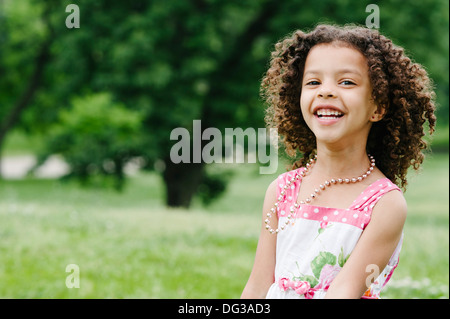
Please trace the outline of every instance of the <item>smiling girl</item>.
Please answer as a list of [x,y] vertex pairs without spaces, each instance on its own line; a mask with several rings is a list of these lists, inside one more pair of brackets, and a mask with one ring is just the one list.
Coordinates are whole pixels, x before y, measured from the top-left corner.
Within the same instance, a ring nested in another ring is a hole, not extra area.
[[302,157],[293,164],[293,170],[283,173],[269,185],[264,200],[261,233],[251,274],[242,294],[242,298],[377,298],[398,264],[407,210],[407,206],[400,187],[405,188],[408,167],[418,169],[424,158],[422,151],[428,146],[423,139],[426,119],[431,134],[434,130],[435,122],[432,86],[425,70],[405,56],[404,51],[376,31],[356,26],[340,27],[320,24],[308,34],[298,30],[290,37],[278,43],[273,53],[270,67],[262,83],[262,92],[268,104],[266,120],[271,127],[277,128],[288,154],[293,158],[299,153]]

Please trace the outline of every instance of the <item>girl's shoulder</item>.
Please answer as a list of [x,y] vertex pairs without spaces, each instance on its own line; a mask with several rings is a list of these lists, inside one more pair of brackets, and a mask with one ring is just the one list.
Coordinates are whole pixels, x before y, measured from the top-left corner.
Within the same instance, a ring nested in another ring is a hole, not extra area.
[[[385,177],[381,177],[370,183],[358,197],[354,201],[350,208],[367,212],[367,211],[371,212],[373,208],[377,205],[380,200],[386,201],[385,197],[389,200],[404,201],[403,191],[389,179]],[[395,195],[390,195],[386,197],[386,195],[391,193]]]
[[302,167],[296,169],[285,172],[278,175],[271,183],[268,188],[267,193],[272,194],[278,199],[282,192],[289,192],[293,191],[298,187],[298,183],[295,182],[301,179],[300,173],[306,168]]
[[279,175],[278,176],[275,181],[278,181],[279,185],[283,184],[284,185],[288,182],[290,181],[292,183],[296,180],[300,179],[300,173],[305,170],[305,167],[300,167],[302,168],[299,168],[282,173]]
[[[371,220],[374,221],[373,226],[378,225],[379,229],[387,234],[391,233],[396,234],[400,233],[406,220],[407,212],[407,204],[403,193],[399,187],[386,179],[386,184],[390,186],[383,191],[376,199],[376,203],[371,213]],[[397,190],[399,191],[392,191]]]

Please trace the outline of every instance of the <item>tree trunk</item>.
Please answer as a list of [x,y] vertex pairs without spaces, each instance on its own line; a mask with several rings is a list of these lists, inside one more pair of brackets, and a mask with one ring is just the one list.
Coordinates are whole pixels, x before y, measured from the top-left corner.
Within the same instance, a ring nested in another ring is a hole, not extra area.
[[[181,207],[188,208],[193,197],[196,193],[203,180],[205,163],[186,163],[174,164],[168,157],[165,160],[166,167],[163,176],[166,188],[166,204],[170,207]],[[254,40],[261,34],[265,32],[271,18],[276,15],[276,10],[278,3],[276,0],[268,0],[259,13],[246,29],[236,40],[228,54],[221,60],[217,69],[211,76],[209,83],[218,83],[217,79],[229,77],[237,73],[236,69],[239,67],[239,59],[243,52],[249,51]],[[205,99],[201,114],[202,127],[215,127],[214,120],[215,115],[211,114],[210,101],[222,95],[223,88],[219,86],[213,85],[212,88]],[[207,141],[201,140],[201,150]],[[201,7],[201,2],[196,3]]]
[[202,181],[204,170],[204,163],[182,163],[176,164],[171,161],[169,157],[165,161],[166,166],[163,175],[164,182],[166,187],[166,204],[170,207],[177,207],[188,208],[190,205],[193,197]]
[[[22,94],[12,108],[10,113],[0,121],[0,154],[6,135],[17,123],[22,113],[30,104],[36,92],[41,84],[44,71],[46,66],[50,60],[50,47],[54,40],[54,31],[49,22],[49,11],[45,10],[43,16],[43,20],[47,25],[49,32],[47,39],[42,44],[40,50],[37,55],[34,64],[35,67]],[[1,170],[0,172],[0,179],[1,177]]]

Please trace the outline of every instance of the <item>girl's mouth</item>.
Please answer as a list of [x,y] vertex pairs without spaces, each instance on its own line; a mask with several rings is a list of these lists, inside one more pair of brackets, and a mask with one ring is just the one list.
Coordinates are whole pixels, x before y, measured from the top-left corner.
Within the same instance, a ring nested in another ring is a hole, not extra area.
[[335,109],[318,109],[314,114],[320,124],[325,125],[331,125],[339,121],[339,119],[343,117],[344,115],[345,114]]
[[315,114],[318,118],[327,119],[334,119],[342,117],[344,115],[343,113],[336,110],[326,109],[318,109]]

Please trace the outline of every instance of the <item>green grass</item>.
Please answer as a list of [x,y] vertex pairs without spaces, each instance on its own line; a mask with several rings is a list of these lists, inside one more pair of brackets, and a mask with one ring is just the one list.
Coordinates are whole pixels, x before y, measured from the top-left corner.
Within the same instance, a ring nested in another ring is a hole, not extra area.
[[[124,192],[120,194],[111,190],[95,188],[81,188],[75,183],[61,183],[57,181],[32,179],[0,181],[0,298],[238,298],[247,280],[252,266],[259,232],[262,201],[266,188],[275,175],[258,175],[258,167],[242,164],[218,167],[222,169],[234,169],[235,175],[226,194],[206,209],[196,200],[191,210],[169,209],[163,205],[164,189],[158,175],[143,173],[131,178]],[[409,209],[405,230],[405,238],[399,266],[383,296],[387,298],[448,298],[449,238],[448,155],[432,155],[427,161],[422,172],[417,175],[411,174],[410,185],[406,193]],[[80,270],[80,288],[66,288],[66,266],[70,264],[77,264]]]
[[405,194],[408,204],[408,214],[404,231],[405,236],[399,264],[384,296],[392,298],[428,298],[449,297],[449,179],[448,154],[429,155],[422,170],[419,174],[411,173],[409,179],[410,185]]

